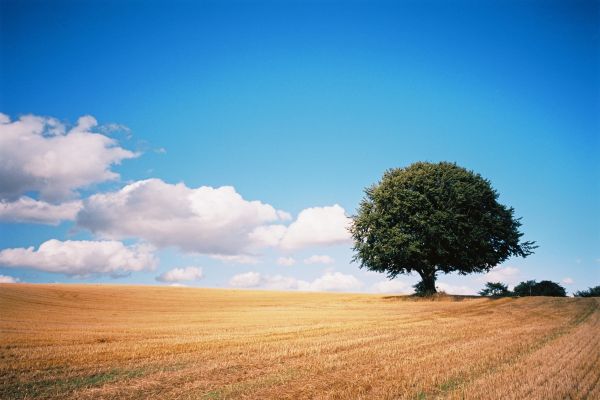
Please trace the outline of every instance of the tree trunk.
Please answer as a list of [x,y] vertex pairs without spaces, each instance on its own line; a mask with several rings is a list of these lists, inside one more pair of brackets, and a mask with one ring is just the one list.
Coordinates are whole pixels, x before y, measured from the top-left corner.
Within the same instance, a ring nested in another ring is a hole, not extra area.
[[433,271],[427,271],[419,272],[420,277],[421,275],[422,281],[422,286],[424,294],[429,295],[437,293],[437,291],[435,285],[436,278],[436,274],[435,270],[431,270]]

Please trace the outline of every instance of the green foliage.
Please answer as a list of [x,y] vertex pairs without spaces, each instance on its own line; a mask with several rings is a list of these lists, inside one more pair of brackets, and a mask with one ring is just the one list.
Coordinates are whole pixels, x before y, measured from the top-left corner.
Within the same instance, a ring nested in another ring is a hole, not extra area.
[[591,287],[587,290],[579,291],[575,292],[574,295],[576,297],[600,297],[600,286],[594,286],[596,287]]
[[513,289],[514,294],[518,296],[541,296],[564,297],[566,296],[566,289],[557,283],[551,281],[545,280],[538,282],[534,280],[530,280],[528,281],[522,282]]
[[478,292],[482,296],[503,297],[510,296],[512,293],[508,289],[507,285],[500,282],[487,282],[484,289]]
[[413,285],[414,291],[415,289],[414,295],[420,297],[425,297],[430,296],[436,293],[435,291],[431,291],[430,288],[426,287],[425,283],[423,281],[419,281],[417,284]]
[[514,287],[513,292],[515,295],[520,296],[528,296],[535,295],[534,292],[534,288],[537,283],[535,280],[528,280],[530,281],[525,281],[520,283]]
[[487,271],[512,256],[527,256],[533,253],[534,242],[521,242],[520,220],[514,217],[514,210],[497,202],[498,195],[489,182],[478,174],[448,162],[433,163],[419,162],[404,168],[387,170],[379,183],[367,188],[357,214],[353,218],[351,230],[354,241],[355,259],[363,268],[387,274],[388,278],[393,278],[400,274],[418,273],[422,279],[424,293],[435,293],[436,274],[455,272],[466,274]]

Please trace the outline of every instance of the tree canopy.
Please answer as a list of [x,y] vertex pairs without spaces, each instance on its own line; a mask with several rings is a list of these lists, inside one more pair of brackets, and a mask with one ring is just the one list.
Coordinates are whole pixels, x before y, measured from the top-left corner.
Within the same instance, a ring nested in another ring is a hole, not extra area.
[[418,162],[404,168],[391,169],[385,172],[380,182],[365,189],[365,195],[353,220],[351,231],[354,241],[354,260],[360,263],[360,267],[387,274],[388,278],[393,278],[400,274],[415,272],[421,276],[423,289],[428,293],[436,293],[435,282],[437,274],[455,272],[466,274],[487,271],[512,256],[526,257],[532,253],[535,246],[534,242],[521,242],[520,219],[514,217],[514,209],[498,203],[498,194],[492,187],[489,181],[477,174],[453,163],[445,162],[436,163]]
[[490,296],[495,297],[510,296],[511,292],[508,289],[507,285],[500,282],[487,282],[484,289],[478,292],[482,296]]
[[600,297],[600,286],[597,286],[593,287],[588,288],[590,289],[575,292],[574,295],[576,297]]
[[545,280],[538,282],[534,280],[530,280],[528,281],[522,282],[514,287],[513,293],[518,296],[541,296],[564,297],[566,296],[566,289],[557,283],[551,281]]

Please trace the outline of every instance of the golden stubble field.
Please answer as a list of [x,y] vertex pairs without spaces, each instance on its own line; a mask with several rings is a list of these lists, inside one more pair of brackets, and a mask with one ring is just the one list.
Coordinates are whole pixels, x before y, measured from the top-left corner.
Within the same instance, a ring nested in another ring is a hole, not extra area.
[[449,297],[436,301],[376,295],[221,290],[159,287],[0,284],[0,399],[48,398],[72,399],[236,399],[419,399],[442,398],[491,399],[600,399],[600,302],[595,299],[552,298],[488,299]]

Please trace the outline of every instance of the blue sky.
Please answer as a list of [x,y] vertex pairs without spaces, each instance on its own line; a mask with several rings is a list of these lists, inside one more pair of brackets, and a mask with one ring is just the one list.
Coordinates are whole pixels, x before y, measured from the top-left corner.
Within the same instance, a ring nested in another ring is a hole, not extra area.
[[[564,281],[568,292],[600,284],[600,7],[595,1],[393,2],[159,2],[1,1],[0,12],[0,110],[12,123],[27,115],[47,118],[37,122],[47,127],[51,117],[67,125],[61,135],[72,135],[80,117],[93,116],[98,123],[84,131],[114,138],[111,146],[131,152],[131,156],[106,155],[103,168],[120,176],[89,175],[77,185],[73,176],[47,178],[3,199],[4,205],[26,196],[38,207],[83,201],[97,193],[119,194],[126,185],[154,177],[166,183],[153,189],[168,196],[178,182],[186,185],[180,196],[190,196],[197,188],[231,186],[247,201],[258,201],[290,214],[291,219],[272,216],[251,223],[252,206],[232,201],[227,213],[248,229],[267,224],[291,225],[306,208],[335,213],[335,203],[353,215],[366,187],[377,181],[387,168],[405,166],[415,161],[454,161],[489,178],[505,204],[513,206],[522,220],[526,239],[535,240],[540,247],[532,257],[508,260],[492,277],[515,283],[527,279]],[[26,222],[21,208],[6,208],[0,228],[0,249],[34,249],[28,267],[5,261],[0,274],[27,282],[95,282],[163,284],[155,279],[169,270],[191,266],[203,269],[201,280],[169,280],[195,286],[228,287],[234,275],[245,274],[239,287],[258,287],[402,291],[417,281],[415,277],[400,277],[396,286],[383,285],[384,276],[365,272],[352,263],[350,244],[334,234],[309,243],[298,237],[286,248],[245,243],[226,250],[252,252],[254,265],[210,257],[206,246],[183,249],[175,239],[137,234],[136,227],[109,227],[107,210],[100,216],[87,211],[92,223],[64,217],[58,225]],[[122,248],[103,249],[141,257],[137,245],[151,243],[155,270],[142,269],[84,274],[50,272],[48,257],[34,256],[39,246],[50,239],[123,242]],[[481,288],[484,276],[441,276],[449,291],[466,292]],[[39,150],[20,146],[5,150],[0,180],[11,176],[6,160],[19,152],[23,164],[39,156]],[[223,232],[209,229],[204,240],[217,246]],[[72,193],[52,196],[44,185],[69,188]],[[74,146],[71,151],[95,158],[94,150]],[[314,255],[331,257],[309,265],[302,261]],[[292,257],[295,265],[278,265],[276,259]],[[85,170],[67,155],[70,170]],[[174,218],[169,213],[159,218],[161,224]],[[130,216],[131,209],[125,207],[122,218]],[[238,205],[251,214],[238,213]]]

